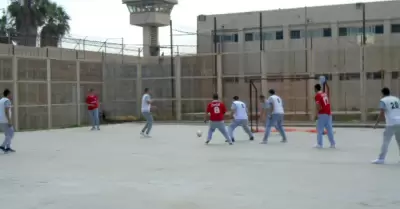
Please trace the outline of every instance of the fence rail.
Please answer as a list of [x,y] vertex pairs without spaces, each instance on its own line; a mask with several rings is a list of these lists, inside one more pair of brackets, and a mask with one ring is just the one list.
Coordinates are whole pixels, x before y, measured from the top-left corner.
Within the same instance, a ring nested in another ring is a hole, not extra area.
[[[283,50],[241,53],[217,54],[200,54],[193,56],[179,56],[164,59],[127,56],[124,60],[113,54],[89,52],[52,48],[39,48],[4,45],[0,45],[0,89],[8,88],[13,92],[14,118],[16,128],[20,130],[27,129],[41,129],[80,126],[88,123],[88,116],[86,112],[85,97],[88,90],[93,88],[99,95],[102,109],[110,117],[130,116],[139,117],[142,90],[149,86],[155,99],[155,119],[160,120],[201,120],[205,106],[213,92],[218,92],[226,103],[230,103],[233,96],[236,95],[249,104],[249,80],[260,79],[255,85],[263,94],[271,87],[285,100],[285,108],[288,114],[288,119],[298,121],[311,120],[314,106],[312,88],[321,74],[327,76],[329,82],[332,105],[337,120],[348,121],[354,120],[363,121],[371,120],[375,116],[381,87],[386,86],[391,87],[395,96],[400,94],[400,59],[399,47],[370,46],[363,48],[316,50]],[[361,58],[363,52],[365,56],[365,68],[362,70]],[[88,53],[83,56],[79,53]]]

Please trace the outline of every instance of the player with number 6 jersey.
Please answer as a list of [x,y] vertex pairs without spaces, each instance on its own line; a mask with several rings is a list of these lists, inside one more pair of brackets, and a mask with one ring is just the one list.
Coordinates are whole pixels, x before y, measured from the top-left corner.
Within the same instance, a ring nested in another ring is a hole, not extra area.
[[265,107],[269,110],[267,116],[266,127],[264,136],[262,141],[261,144],[267,144],[269,135],[270,135],[271,129],[274,125],[279,132],[282,137],[282,143],[286,143],[287,139],[284,127],[283,126],[284,112],[284,108],[282,99],[277,95],[275,93],[275,89],[271,89],[268,91],[270,95],[268,99],[266,101],[264,96],[262,94],[260,97],[261,101],[265,101]]
[[234,143],[235,141],[233,134],[233,131],[239,126],[241,126],[246,133],[248,134],[249,138],[249,140],[254,140],[254,135],[248,125],[248,113],[246,105],[244,102],[240,101],[238,96],[234,96],[233,98],[233,102],[231,108],[231,113],[233,117],[233,120],[231,124],[228,129],[229,135]]
[[331,112],[330,102],[328,96],[325,92],[321,92],[322,88],[320,84],[315,84],[314,89],[316,93],[315,97],[315,101],[317,106],[317,143],[315,146],[317,148],[322,148],[323,146],[323,138],[324,130],[326,129],[331,148],[335,148],[336,142],[335,144],[333,133],[332,117]]
[[210,123],[207,140],[206,143],[207,144],[211,141],[213,133],[214,133],[215,129],[218,129],[225,138],[227,142],[231,145],[232,145],[232,141],[230,137],[228,135],[224,121],[224,116],[227,111],[225,106],[224,103],[218,100],[219,99],[218,94],[214,94],[213,97],[213,101],[208,104],[207,107],[205,114],[204,122],[207,122],[207,118],[209,114]]

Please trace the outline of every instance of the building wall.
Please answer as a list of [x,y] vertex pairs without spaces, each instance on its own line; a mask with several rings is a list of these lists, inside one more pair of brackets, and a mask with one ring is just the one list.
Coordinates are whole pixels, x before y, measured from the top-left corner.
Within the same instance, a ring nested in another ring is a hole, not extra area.
[[[362,26],[362,11],[356,8],[355,4],[349,4],[345,5],[325,6],[316,7],[289,9],[265,11],[261,12],[264,37],[264,43],[265,49],[305,49],[304,33],[306,20],[308,20],[307,29],[309,33],[308,45],[317,48],[348,47],[357,45],[357,41],[356,34],[360,32],[359,28]],[[199,53],[208,53],[214,51],[212,31],[214,30],[214,16],[216,19],[216,26],[220,41],[218,48],[219,51],[227,52],[248,51],[255,51],[259,50],[259,38],[260,12],[248,12],[244,13],[213,15],[206,15],[203,19],[197,23],[199,34],[198,39],[199,49]],[[399,40],[400,32],[400,14],[397,13],[400,8],[400,1],[389,1],[385,2],[380,2],[366,3],[366,29],[368,33],[375,34],[376,44],[388,44]],[[392,32],[392,24],[396,31]],[[347,34],[339,34],[339,30]],[[300,37],[295,35],[300,33]],[[253,38],[250,37],[252,33]]]
[[[262,25],[264,54],[260,57],[260,37],[259,33],[260,17],[260,12],[252,12],[232,14],[210,15],[203,17],[198,17],[198,53],[209,53],[215,51],[213,43],[214,17],[216,18],[217,38],[217,53],[221,53],[223,57],[222,65],[224,76],[228,77],[261,76],[261,62],[267,66],[266,77],[270,78],[274,75],[284,76],[299,74],[305,74],[312,77],[317,77],[322,74],[329,75],[331,82],[332,100],[336,100],[335,109],[340,110],[358,109],[360,105],[360,90],[361,50],[358,39],[362,31],[362,10],[357,9],[355,4],[340,5],[276,10],[262,12]],[[374,42],[365,46],[365,68],[367,79],[367,108],[375,108],[380,95],[379,88],[384,85],[392,87],[395,93],[398,94],[398,72],[400,68],[399,58],[400,28],[400,1],[389,1],[385,2],[365,3],[366,17],[366,34],[374,36]],[[268,88],[275,88],[289,100],[296,100],[295,105],[297,109],[305,109],[307,83],[306,79],[294,81],[275,79],[269,79]],[[236,92],[246,88],[246,82],[239,78],[237,82],[231,82],[225,85],[227,92]],[[309,32],[306,41],[304,32],[306,26]],[[378,72],[382,70],[386,71],[383,76]],[[307,27],[305,23],[308,19]]]

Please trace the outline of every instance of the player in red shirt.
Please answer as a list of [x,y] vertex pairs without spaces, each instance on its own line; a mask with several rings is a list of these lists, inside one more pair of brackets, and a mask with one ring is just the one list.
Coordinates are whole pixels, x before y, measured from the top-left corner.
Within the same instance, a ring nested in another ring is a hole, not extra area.
[[217,129],[222,133],[228,143],[231,145],[233,144],[227,132],[226,127],[224,121],[224,116],[227,110],[226,107],[223,102],[219,101],[218,98],[219,100],[218,94],[214,94],[213,97],[213,101],[208,104],[207,107],[205,114],[205,115],[204,121],[206,124],[208,116],[209,116],[210,123],[209,127],[208,136],[206,143],[207,144],[211,141],[213,132]]
[[315,99],[316,104],[317,108],[317,145],[314,146],[317,148],[322,148],[323,146],[323,139],[324,129],[328,130],[327,131],[328,138],[330,142],[331,146],[331,148],[335,148],[336,143],[335,143],[333,134],[332,119],[330,103],[328,96],[325,92],[321,92],[322,88],[320,84],[316,84],[314,87],[316,92]]
[[90,88],[89,93],[86,99],[86,104],[88,105],[88,109],[90,117],[92,124],[92,129],[90,130],[100,130],[99,125],[99,108],[98,110],[99,104],[98,98],[95,94],[94,90]]

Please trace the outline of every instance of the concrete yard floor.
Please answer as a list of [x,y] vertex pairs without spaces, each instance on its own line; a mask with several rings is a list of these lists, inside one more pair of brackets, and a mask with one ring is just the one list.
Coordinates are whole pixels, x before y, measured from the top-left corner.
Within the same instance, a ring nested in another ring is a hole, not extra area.
[[103,126],[101,131],[88,131],[88,128],[82,128],[16,133],[14,147],[18,152],[13,154],[0,154],[0,208],[9,209],[176,209],[357,209],[365,208],[400,209],[400,166],[397,162],[399,153],[394,139],[391,145],[386,165],[371,165],[370,161],[377,156],[381,142],[383,129],[335,129],[338,149],[327,149],[317,150],[312,148],[315,142],[315,134],[295,132],[288,133],[289,143],[281,144],[278,134],[273,134],[268,145],[259,144],[262,134],[257,134],[256,141],[250,143],[241,128],[235,131],[237,142],[234,146],[227,145],[219,133],[215,133],[215,138],[208,147],[204,145],[204,136],[198,139],[195,132],[200,129],[206,134],[207,126],[154,124],[153,138],[139,138],[140,124],[122,124]]

